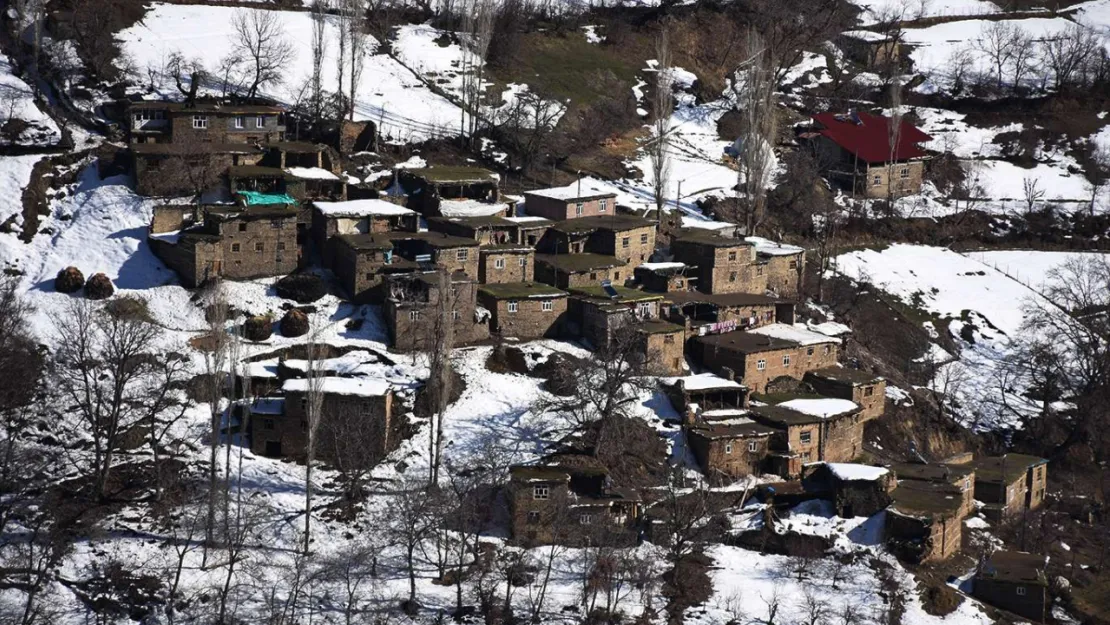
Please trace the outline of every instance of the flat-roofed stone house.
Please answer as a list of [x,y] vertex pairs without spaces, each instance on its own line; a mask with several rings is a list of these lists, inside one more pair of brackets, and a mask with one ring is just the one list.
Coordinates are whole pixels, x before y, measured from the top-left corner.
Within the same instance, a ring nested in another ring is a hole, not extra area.
[[621,285],[630,275],[627,263],[613,256],[585,253],[577,254],[537,254],[535,258],[536,265],[534,273],[536,280],[565,290],[576,288],[597,286],[606,281]]
[[690,352],[707,368],[728,377],[729,372],[754,392],[761,393],[775,378],[786,377],[801,380],[807,372],[836,365],[841,340],[808,330],[804,326],[775,323],[746,331],[700,336],[693,339]]
[[950,484],[917,480],[902,480],[891,494],[892,502],[886,513],[885,530],[887,547],[899,558],[915,563],[926,563],[944,560],[959,552],[961,546],[964,509],[961,492]]
[[568,294],[549,285],[533,282],[486,284],[478,289],[478,303],[491,314],[490,329],[504,337],[513,337],[521,339],[554,338],[560,335],[567,315]]
[[882,377],[857,369],[835,366],[822,368],[807,372],[803,379],[817,392],[823,395],[848,399],[864,407],[861,416],[866,420],[876,419],[885,412],[886,380]]
[[430,351],[437,348],[435,331],[436,315],[441,313],[440,303],[445,285],[450,288],[446,314],[451,315],[454,342],[457,347],[482,341],[488,338],[490,330],[488,313],[478,311],[477,296],[478,285],[475,279],[460,273],[451,273],[441,270],[434,272],[423,271],[389,276],[386,287],[388,292],[383,308],[383,315],[394,348],[401,351]]
[[972,584],[972,594],[978,599],[994,606],[1041,624],[1046,622],[1050,614],[1053,599],[1047,573],[1047,558],[1042,555],[1018,551],[997,550],[978,565]]
[[635,265],[646,262],[655,250],[655,223],[635,216],[615,215],[577,218],[553,223],[539,242],[538,251],[545,254],[558,255],[591,253],[612,256]]
[[537,216],[557,221],[585,217],[606,216],[616,214],[616,194],[609,189],[590,179],[580,179],[574,183],[561,187],[531,190],[524,193],[526,209],[529,215]]

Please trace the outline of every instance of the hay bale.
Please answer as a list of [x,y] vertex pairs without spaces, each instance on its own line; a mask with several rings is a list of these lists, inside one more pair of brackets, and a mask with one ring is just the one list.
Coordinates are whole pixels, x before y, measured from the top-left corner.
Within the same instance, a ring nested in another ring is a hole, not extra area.
[[290,309],[282,318],[280,322],[280,331],[283,336],[288,337],[298,337],[307,334],[310,328],[307,314],[299,309]]
[[85,285],[85,294],[86,298],[96,300],[105,299],[112,296],[114,292],[114,287],[110,279],[103,273],[97,273],[90,277]]
[[250,317],[243,323],[243,336],[248,340],[258,342],[268,340],[273,334],[272,320],[269,316],[263,315]]
[[75,267],[69,266],[58,272],[55,282],[55,288],[57,292],[64,293],[73,293],[79,291],[85,284],[85,279],[83,273]]
[[320,299],[327,294],[327,286],[323,279],[314,274],[308,273],[286,275],[275,284],[275,292],[284,299],[290,299],[302,304],[314,302]]

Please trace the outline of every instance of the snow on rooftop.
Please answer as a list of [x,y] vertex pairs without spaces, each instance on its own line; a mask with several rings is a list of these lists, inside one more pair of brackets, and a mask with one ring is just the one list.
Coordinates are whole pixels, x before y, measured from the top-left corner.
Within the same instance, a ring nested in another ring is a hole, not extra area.
[[690,376],[670,378],[666,380],[668,384],[674,385],[681,382],[686,390],[729,389],[738,389],[744,387],[735,381],[726,379],[711,373],[705,373]]
[[281,415],[284,411],[284,398],[279,398],[263,397],[254,401],[251,406],[251,413],[259,415]]
[[773,256],[787,256],[802,253],[806,250],[802,247],[776,242],[762,237],[750,236],[744,239],[755,247],[756,252]]
[[649,271],[659,271],[677,269],[681,269],[687,266],[683,263],[679,262],[650,262],[646,263],[642,263],[638,266]]
[[567,201],[581,197],[590,197],[602,195],[616,195],[613,191],[595,179],[587,177],[565,186],[531,190],[526,192],[526,194],[557,200]]
[[413,210],[379,199],[361,199],[337,202],[326,202],[318,201],[313,203],[314,207],[324,215],[330,217],[356,217],[379,216],[395,216],[415,214]]
[[[383,396],[390,390],[391,386],[386,380],[370,378],[352,378],[324,377],[321,381],[321,391],[326,394],[372,397]],[[287,379],[282,386],[282,390],[288,392],[309,392],[309,379]]]
[[811,323],[807,325],[808,329],[819,334],[831,337],[837,337],[851,333],[851,329],[845,324],[830,321],[816,324]]
[[816,332],[809,329],[804,324],[797,324],[791,325],[779,323],[774,323],[747,331],[750,333],[793,342],[803,345],[808,345],[826,343],[842,343],[841,339]]
[[242,371],[244,376],[254,378],[278,378],[278,361],[276,358],[268,360],[255,362],[244,363]]
[[516,223],[521,224],[536,223],[549,222],[550,220],[544,217],[524,215],[520,215],[505,218]]
[[879,42],[888,40],[889,37],[877,32],[862,30],[854,30],[841,33],[845,37],[870,42]]
[[316,167],[311,168],[299,167],[290,167],[285,170],[286,173],[298,179],[315,180],[340,181],[339,176],[325,169]]
[[446,217],[480,217],[497,215],[506,213],[508,208],[507,204],[500,202],[492,203],[468,199],[466,200],[440,200],[439,212]]
[[812,398],[808,399],[794,399],[776,405],[811,416],[822,417],[829,417],[857,410],[859,407],[854,401],[837,398]]
[[846,481],[872,481],[880,479],[888,474],[889,470],[885,468],[853,463],[826,463],[826,465],[837,478]]

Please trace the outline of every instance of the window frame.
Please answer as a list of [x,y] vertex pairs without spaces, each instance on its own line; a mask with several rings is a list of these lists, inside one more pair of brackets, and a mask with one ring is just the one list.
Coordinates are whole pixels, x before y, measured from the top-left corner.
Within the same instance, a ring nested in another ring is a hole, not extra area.
[[255,119],[256,129],[261,129],[265,128],[265,115],[257,115]]
[[495,269],[505,269],[505,258],[496,258],[494,261],[494,265]]
[[762,371],[766,370],[766,360],[764,359],[758,359],[756,367],[758,371]]
[[233,123],[234,129],[241,130],[245,128],[245,120],[244,116],[235,116]]
[[516,300],[509,300],[506,305],[506,309],[508,313],[513,314],[517,313],[519,310],[519,302]]
[[799,440],[800,444],[808,445],[812,444],[812,430],[804,430],[799,433]]
[[550,312],[554,309],[553,305],[553,301],[549,300],[543,300],[541,306],[542,311],[546,312]]
[[533,500],[544,501],[550,499],[550,486],[546,484],[535,484],[533,487]]
[[208,130],[208,115],[194,114],[192,121],[192,128],[195,130]]

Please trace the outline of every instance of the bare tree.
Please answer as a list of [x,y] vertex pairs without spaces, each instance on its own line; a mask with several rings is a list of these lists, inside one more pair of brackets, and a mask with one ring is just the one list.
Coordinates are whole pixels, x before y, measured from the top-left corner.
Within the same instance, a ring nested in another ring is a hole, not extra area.
[[566,105],[556,100],[545,98],[530,90],[523,90],[515,94],[510,103],[497,110],[492,120],[498,139],[521,158],[520,166],[526,169],[531,167],[538,155],[545,146],[567,109]]
[[349,5],[345,11],[349,16],[347,22],[350,32],[349,36],[350,46],[350,63],[349,98],[350,102],[349,119],[353,121],[355,109],[357,102],[357,94],[361,81],[366,52],[366,10],[364,0],[341,0]]
[[327,38],[326,33],[327,19],[324,0],[314,0],[311,7],[312,31],[311,49],[312,53],[312,71],[310,83],[309,107],[315,123],[319,123],[322,118],[324,102],[323,71],[323,64],[327,50]]
[[744,116],[742,143],[737,161],[738,166],[737,203],[739,214],[731,216],[734,221],[743,225],[746,234],[754,235],[765,218],[767,194],[767,189],[770,185],[775,161],[773,146],[778,132],[774,73],[769,55],[761,37],[754,30],[750,30],[747,38],[746,59],[736,71],[732,89],[737,108]]
[[395,541],[403,550],[409,583],[409,591],[404,611],[413,615],[418,609],[416,583],[416,557],[422,543],[436,527],[436,497],[427,487],[427,482],[406,474],[396,486],[392,494],[391,514],[389,516],[390,531]]
[[246,95],[252,98],[262,89],[269,85],[283,83],[283,75],[294,57],[295,51],[284,35],[282,23],[277,12],[256,10],[239,10],[232,16],[232,23],[235,33],[233,48],[238,55],[247,61],[250,67],[250,77]]
[[195,101],[198,90],[205,78],[206,71],[201,60],[187,58],[181,53],[176,51],[171,53],[166,62],[166,71],[170,77],[174,79],[174,83],[179,92],[186,98],[186,103]]
[[1102,46],[1101,38],[1094,29],[1081,24],[1071,24],[1061,33],[1044,41],[1041,46],[1044,63],[1051,74],[1055,90],[1060,91],[1086,79],[1084,73],[1087,65],[1094,57]]
[[307,555],[310,551],[311,537],[312,503],[314,494],[313,473],[317,449],[317,442],[322,416],[325,376],[321,361],[321,350],[318,338],[318,330],[315,330],[307,346],[308,352],[306,367],[306,409],[307,427],[305,489],[305,515],[303,553]]
[[429,430],[429,485],[438,485],[444,442],[443,438],[445,414],[451,398],[454,372],[450,360],[451,353],[455,343],[455,323],[457,291],[447,270],[441,269],[437,273],[436,299],[433,304],[432,315],[430,326],[430,375],[426,392],[431,392],[433,396],[433,423]]
[[657,226],[661,227],[667,191],[670,180],[670,157],[669,148],[671,137],[671,118],[674,107],[672,61],[668,29],[663,27],[656,38],[656,63],[655,84],[652,102],[652,137],[646,147],[649,156],[652,179],[652,188],[656,209]]
[[490,0],[466,0],[466,5],[462,9],[463,19],[461,37],[462,56],[460,70],[462,78],[461,91],[461,134],[473,140],[483,118],[481,101],[485,87],[486,63],[493,34],[494,16],[494,3]]
[[887,209],[891,215],[895,214],[895,199],[902,187],[895,188],[895,167],[898,161],[903,119],[902,106],[902,86],[899,78],[895,77],[892,81],[889,90],[891,112],[887,130],[888,149],[887,168]]
[[218,487],[218,452],[223,415],[221,404],[226,394],[230,395],[227,386],[235,384],[228,374],[231,370],[229,354],[230,350],[230,336],[226,327],[229,313],[229,308],[222,283],[217,279],[210,286],[207,295],[208,304],[206,311],[208,330],[202,351],[206,384],[205,392],[209,407],[209,438],[208,495],[205,529],[205,547],[202,565],[206,564],[209,553],[215,542],[217,498],[221,496],[221,491]]
[[991,64],[996,89],[1002,90],[1004,76],[1008,67],[1012,66],[1015,58],[1020,52],[1019,47],[1024,42],[1021,35],[1023,31],[1022,27],[1010,21],[1000,20],[991,22],[982,29],[981,35],[976,42],[977,48],[984,54]]
[[1045,198],[1045,190],[1041,187],[1038,179],[1034,177],[1024,177],[1022,183],[1024,207],[1025,211],[1024,215],[1027,217],[1031,216],[1036,210],[1037,206]]

